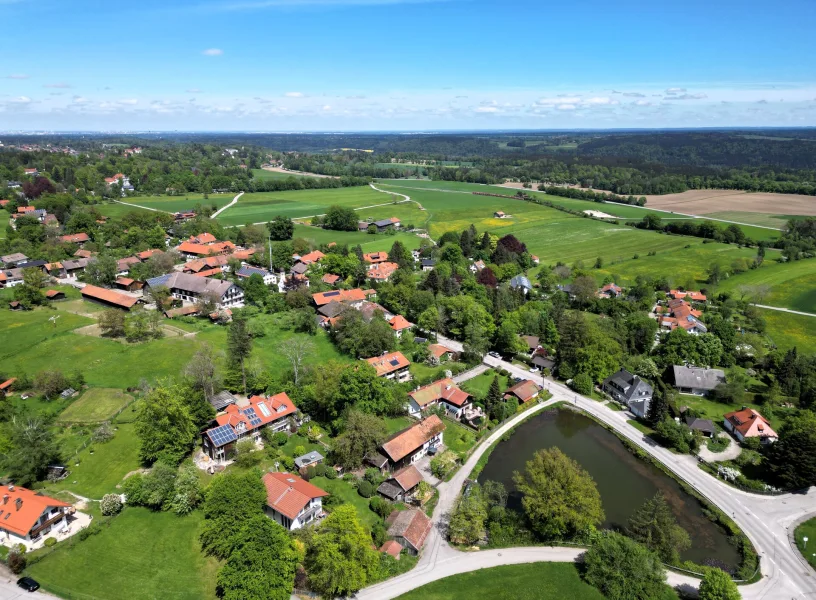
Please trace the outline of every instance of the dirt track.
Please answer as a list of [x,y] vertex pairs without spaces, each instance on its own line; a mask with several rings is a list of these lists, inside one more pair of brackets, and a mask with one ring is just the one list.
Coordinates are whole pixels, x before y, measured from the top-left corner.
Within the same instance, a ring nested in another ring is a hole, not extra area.
[[264,166],[262,169],[267,171],[281,173],[291,175],[297,175],[314,177],[319,178],[328,178],[332,176],[320,174],[306,172],[294,171],[287,170],[281,167]]

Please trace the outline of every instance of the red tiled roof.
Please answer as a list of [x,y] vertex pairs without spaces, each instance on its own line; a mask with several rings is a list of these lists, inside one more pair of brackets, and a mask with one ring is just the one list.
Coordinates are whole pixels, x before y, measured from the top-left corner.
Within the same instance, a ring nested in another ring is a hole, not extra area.
[[291,519],[295,519],[298,515],[308,504],[313,499],[328,496],[327,492],[309,483],[296,475],[288,473],[275,473],[265,473],[262,479],[267,493],[267,504],[276,511]]
[[379,548],[379,552],[386,553],[398,559],[402,550],[402,546],[394,540],[388,540]]
[[535,397],[540,392],[541,388],[532,380],[524,380],[505,390],[505,397],[511,396],[515,396],[523,403],[528,401]]
[[322,282],[327,284],[330,285],[334,285],[339,279],[340,281],[340,276],[328,273],[322,277]]
[[148,259],[155,254],[163,254],[163,250],[154,249],[150,249],[136,254],[136,257],[143,261]]
[[398,263],[386,262],[382,262],[371,265],[367,273],[368,277],[375,280],[387,280],[399,267]]
[[257,252],[254,248],[249,248],[251,249],[238,250],[232,253],[231,258],[238,260],[247,260]]
[[380,356],[366,359],[366,361],[375,368],[378,376],[384,376],[410,366],[410,362],[401,352],[397,351]]
[[261,396],[252,396],[249,400],[250,405],[261,422],[253,426],[248,418],[238,406],[230,405],[225,410],[225,414],[215,417],[219,426],[228,424],[235,428],[239,423],[243,423],[247,431],[260,427],[285,417],[296,412],[296,408],[293,402],[286,393],[280,393],[268,398]]
[[668,295],[676,299],[688,298],[694,301],[706,301],[707,297],[699,291],[691,291],[671,290]]
[[48,290],[45,295],[48,299],[52,299],[59,296],[64,296],[64,292],[63,292],[59,290]]
[[138,299],[130,296],[107,289],[91,285],[86,285],[82,290],[83,297],[94,299],[119,306],[123,308],[129,309],[138,302]]
[[25,213],[30,212],[35,210],[35,206],[22,206],[17,208],[17,213]]
[[437,401],[443,401],[461,408],[472,397],[462,390],[449,378],[444,378],[407,394],[422,408]]
[[334,290],[327,292],[323,292],[312,294],[313,300],[318,307],[325,305],[332,301],[347,302],[364,301],[369,293],[358,288],[350,290]]
[[59,507],[70,507],[70,504],[48,497],[27,489],[14,486],[0,486],[0,493],[0,529],[7,530],[23,537],[27,536],[42,514],[50,508]]
[[205,245],[188,241],[184,241],[178,248],[179,252],[204,256],[222,254],[235,249],[235,245],[231,242],[219,242]]
[[419,484],[423,480],[423,476],[414,465],[409,465],[393,473],[392,478],[397,482],[404,491],[409,491]]
[[388,252],[375,252],[373,253],[368,253],[363,255],[364,262],[375,264],[385,262],[388,260]]
[[123,277],[118,277],[115,282],[121,285],[128,286],[134,283],[135,280],[131,278]]
[[212,234],[208,232],[204,232],[196,236],[191,236],[188,241],[199,244],[209,244],[217,241],[217,238]]
[[75,257],[84,258],[90,258],[94,255],[93,254],[90,250],[78,249],[74,254]]
[[389,535],[396,537],[401,537],[408,541],[413,548],[419,551],[423,546],[432,526],[432,522],[422,511],[414,509],[410,509],[405,511],[393,511],[386,521]]
[[750,408],[744,408],[743,410],[728,413],[724,415],[725,420],[729,422],[733,428],[741,433],[743,437],[767,437],[778,438],[777,434],[770,426],[767,420],[758,412]]
[[396,434],[390,439],[383,443],[381,447],[385,454],[394,462],[398,461],[412,453],[436,435],[445,430],[445,425],[437,415],[431,415],[425,419]]
[[441,344],[429,344],[429,350],[433,356],[439,359],[446,354],[455,352]]
[[398,331],[411,328],[413,326],[406,318],[401,315],[395,315],[389,322],[393,331]]
[[308,265],[314,263],[319,262],[326,255],[318,250],[313,251],[300,257],[300,262]]
[[10,389],[13,384],[17,379],[15,378],[10,378],[2,383],[1,385],[0,383],[0,391],[4,391],[8,389]]
[[224,272],[219,268],[213,268],[193,273],[193,275],[203,277],[211,277],[222,274]]

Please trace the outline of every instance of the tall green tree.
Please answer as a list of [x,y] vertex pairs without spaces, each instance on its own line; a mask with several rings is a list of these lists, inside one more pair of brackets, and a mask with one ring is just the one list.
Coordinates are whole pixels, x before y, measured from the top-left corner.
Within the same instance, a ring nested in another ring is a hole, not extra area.
[[293,239],[294,225],[291,219],[285,216],[278,215],[271,221],[267,223],[267,227],[272,240],[281,241]]
[[677,524],[676,520],[663,494],[659,491],[653,498],[646,501],[629,519],[627,530],[627,535],[657,553],[664,562],[672,563],[678,561],[680,552],[690,547],[691,541],[687,532]]
[[248,326],[248,320],[245,314],[237,310],[233,315],[233,319],[229,324],[227,332],[227,347],[228,359],[231,365],[235,367],[240,367],[244,392],[246,394],[247,390],[245,362],[250,356],[252,349],[252,338]]
[[741,596],[737,586],[728,574],[718,568],[707,569],[699,588],[699,600],[740,600]]
[[333,450],[336,460],[347,469],[357,468],[362,464],[364,456],[368,453],[374,451],[385,438],[387,433],[387,427],[384,420],[374,415],[366,413],[356,409],[352,409],[347,412],[342,433],[335,439]]
[[371,538],[359,520],[355,508],[347,503],[338,507],[318,526],[310,544],[307,549],[305,564],[313,590],[327,597],[348,596],[358,591],[375,578],[379,569],[379,557],[371,545]]
[[568,457],[558,448],[539,450],[527,464],[523,473],[515,472],[513,478],[517,489],[522,495],[522,507],[534,531],[544,539],[553,539],[585,533],[600,524],[604,518],[600,495],[592,478],[578,463]]
[[9,479],[21,486],[30,487],[38,481],[45,479],[49,465],[60,462],[61,455],[59,447],[52,431],[45,422],[39,419],[31,419],[14,416],[11,421],[10,441],[10,449],[6,454],[2,463]]
[[262,514],[258,514],[244,522],[238,537],[238,544],[218,573],[217,586],[219,597],[225,600],[289,600],[293,589],[295,572],[298,560],[298,554],[293,540],[282,526]]
[[770,446],[766,452],[768,469],[771,477],[784,487],[790,489],[802,489],[816,484],[816,413],[809,410],[804,410],[797,415],[789,418],[779,433],[779,440]]
[[503,401],[498,376],[494,376],[485,399],[485,409],[488,414],[492,414]]
[[203,506],[204,518],[200,539],[205,552],[222,559],[227,559],[242,544],[241,533],[244,523],[256,516],[263,516],[263,508],[266,502],[266,490],[257,471],[252,470],[245,472],[226,472],[215,476],[207,489]]
[[177,464],[192,450],[198,431],[185,402],[183,387],[175,386],[164,386],[153,389],[143,400],[137,416],[135,428],[140,441],[139,457],[143,462],[151,464],[160,461],[173,465]]
[[584,579],[599,590],[610,600],[653,600],[664,597],[666,588],[665,583],[665,571],[657,554],[634,541],[618,533],[608,532],[591,546],[584,556]]

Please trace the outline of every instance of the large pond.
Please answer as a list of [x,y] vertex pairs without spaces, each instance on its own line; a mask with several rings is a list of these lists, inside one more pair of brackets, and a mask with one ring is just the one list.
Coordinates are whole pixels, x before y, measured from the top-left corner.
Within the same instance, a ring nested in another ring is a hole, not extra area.
[[679,524],[690,534],[692,547],[680,555],[682,559],[704,564],[708,561],[723,563],[734,569],[739,563],[740,557],[735,547],[729,543],[727,534],[705,517],[702,504],[695,498],[683,491],[679,484],[656,467],[634,456],[616,436],[586,416],[571,410],[549,410],[534,417],[516,428],[510,439],[497,445],[479,478],[480,482],[491,480],[502,482],[510,492],[508,507],[520,510],[520,494],[516,491],[511,477],[514,471],[524,471],[525,463],[539,450],[555,446],[579,463],[592,476],[598,487],[606,517],[603,528],[623,528],[634,511],[659,491],[663,492]]

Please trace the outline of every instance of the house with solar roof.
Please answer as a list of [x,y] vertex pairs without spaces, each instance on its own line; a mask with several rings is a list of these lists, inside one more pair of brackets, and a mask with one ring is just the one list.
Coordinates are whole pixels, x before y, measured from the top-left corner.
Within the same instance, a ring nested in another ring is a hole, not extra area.
[[211,459],[217,462],[229,461],[234,453],[235,445],[240,439],[251,439],[256,442],[260,442],[261,432],[264,428],[271,428],[275,432],[285,431],[288,427],[288,417],[298,410],[285,392],[270,397],[254,396],[246,400],[226,405],[223,412],[215,417],[214,426],[202,432],[202,449]]

